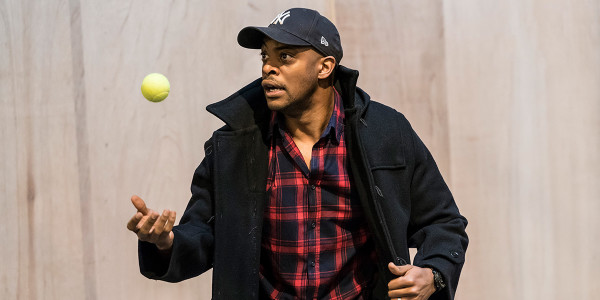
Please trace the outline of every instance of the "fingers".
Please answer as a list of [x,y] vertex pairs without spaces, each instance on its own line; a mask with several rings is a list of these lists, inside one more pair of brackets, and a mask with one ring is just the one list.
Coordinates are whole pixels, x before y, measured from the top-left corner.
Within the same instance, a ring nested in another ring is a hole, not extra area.
[[153,211],[150,211],[149,214],[139,229],[138,236],[143,240],[148,240],[145,237],[149,235],[152,228],[155,223],[158,220],[159,214]]
[[408,279],[401,277],[389,281],[388,286],[389,291],[400,290],[413,287],[415,283],[412,279]]
[[138,229],[137,230],[137,226],[141,220],[143,216],[142,213],[138,212],[130,219],[130,220],[127,224],[127,228],[131,231],[137,233]]
[[[163,228],[160,223],[155,224],[156,230],[152,235],[157,237],[156,243],[155,243],[160,250],[166,250],[171,248],[173,243],[174,238],[174,234],[172,231],[175,221],[176,215],[175,211],[171,211],[165,210],[161,218],[167,219],[166,220]],[[157,236],[159,226],[160,227],[162,231],[160,235]]]
[[172,231],[176,217],[175,211],[166,210],[160,215],[156,212],[148,208],[143,200],[136,195],[131,197],[131,201],[138,211],[129,221],[127,224],[127,228],[137,234],[139,240],[153,243],[163,249],[167,249],[171,247],[174,237]]
[[404,299],[428,299],[426,298],[419,298],[420,294],[413,288],[405,288],[403,289],[399,289],[388,292],[388,296],[392,299],[397,299],[395,298]]
[[388,287],[389,288],[388,295],[391,298],[396,298],[401,297],[404,299],[408,297],[412,299],[411,297],[419,296],[420,292],[420,287],[416,285],[415,281],[413,279],[409,279],[404,277],[399,277],[389,282]]
[[435,287],[433,283],[433,276],[431,272],[431,269],[418,267],[412,265],[396,266],[391,263],[387,266],[393,274],[399,276],[398,278],[391,280],[388,284],[388,290],[389,288],[388,296],[392,298],[402,297],[404,299],[408,297],[408,299],[428,299],[430,295],[435,292]]
[[169,214],[168,218],[168,222],[166,223],[164,231],[166,232],[170,232],[172,229],[174,225],[176,218],[176,212],[174,211],[170,211]]
[[128,228],[133,228],[132,231],[137,233],[139,240],[145,241],[157,244],[169,244],[171,238],[170,234],[174,225],[176,217],[176,211],[164,210],[160,216],[157,212],[150,210],[147,216],[142,216],[140,212],[137,213],[128,224]]
[[410,265],[396,266],[394,263],[390,262],[388,265],[388,267],[391,273],[397,276],[403,276],[414,266]]
[[149,210],[146,206],[145,202],[138,196],[137,195],[133,195],[131,198],[131,201],[138,211],[142,213],[144,215],[148,215]]
[[151,234],[152,233],[156,235],[161,235],[165,230],[165,226],[167,223],[169,219],[170,211],[168,210],[164,210],[162,214],[158,219],[154,225],[151,230]]
[[398,266],[391,262],[388,264],[388,268],[392,274],[393,274],[399,277],[392,280],[388,283],[389,295],[390,297],[413,296],[407,289],[412,287],[414,285],[414,281],[410,278],[404,277],[408,271],[414,266],[408,265]]

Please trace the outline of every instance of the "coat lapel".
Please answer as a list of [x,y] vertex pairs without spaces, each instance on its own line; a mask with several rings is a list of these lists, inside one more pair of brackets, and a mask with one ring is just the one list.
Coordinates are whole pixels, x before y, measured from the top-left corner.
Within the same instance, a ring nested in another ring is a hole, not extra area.
[[258,126],[245,129],[229,132],[218,132],[214,134],[215,148],[215,171],[214,175],[215,195],[215,227],[215,267],[213,273],[213,281],[219,284],[214,287],[214,294],[217,299],[245,298],[252,294],[252,298],[258,298],[258,270],[260,263],[260,246],[264,206],[266,194],[267,161],[268,153]]

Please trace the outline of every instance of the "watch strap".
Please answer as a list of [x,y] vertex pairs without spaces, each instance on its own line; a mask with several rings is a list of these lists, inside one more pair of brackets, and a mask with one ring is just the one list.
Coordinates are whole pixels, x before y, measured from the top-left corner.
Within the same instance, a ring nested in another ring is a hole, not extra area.
[[436,291],[438,291],[446,287],[446,285],[444,282],[442,275],[438,271],[433,268],[431,268],[432,272],[434,276],[434,284]]

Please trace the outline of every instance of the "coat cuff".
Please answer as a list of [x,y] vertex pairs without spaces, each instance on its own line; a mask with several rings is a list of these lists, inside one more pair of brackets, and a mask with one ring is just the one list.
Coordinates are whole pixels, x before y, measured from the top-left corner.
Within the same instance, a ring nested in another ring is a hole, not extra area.
[[450,255],[457,261],[452,261],[442,257],[433,257],[416,263],[416,266],[432,268],[438,271],[442,276],[446,287],[441,290],[435,292],[430,299],[433,300],[442,300],[440,299],[449,300],[454,299],[455,292],[462,267],[464,263],[464,254],[461,258],[459,252],[455,252]]
[[142,241],[138,241],[138,252],[140,272],[145,276],[151,279],[160,279],[167,273],[169,266],[171,257],[165,255],[157,248],[155,244],[147,242]]

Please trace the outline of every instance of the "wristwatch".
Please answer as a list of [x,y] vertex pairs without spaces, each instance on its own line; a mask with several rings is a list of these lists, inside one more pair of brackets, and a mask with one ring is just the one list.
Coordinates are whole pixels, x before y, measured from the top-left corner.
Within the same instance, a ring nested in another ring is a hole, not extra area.
[[436,291],[438,291],[446,287],[446,284],[445,284],[442,276],[438,271],[433,268],[429,268],[431,269],[434,276],[434,284]]

